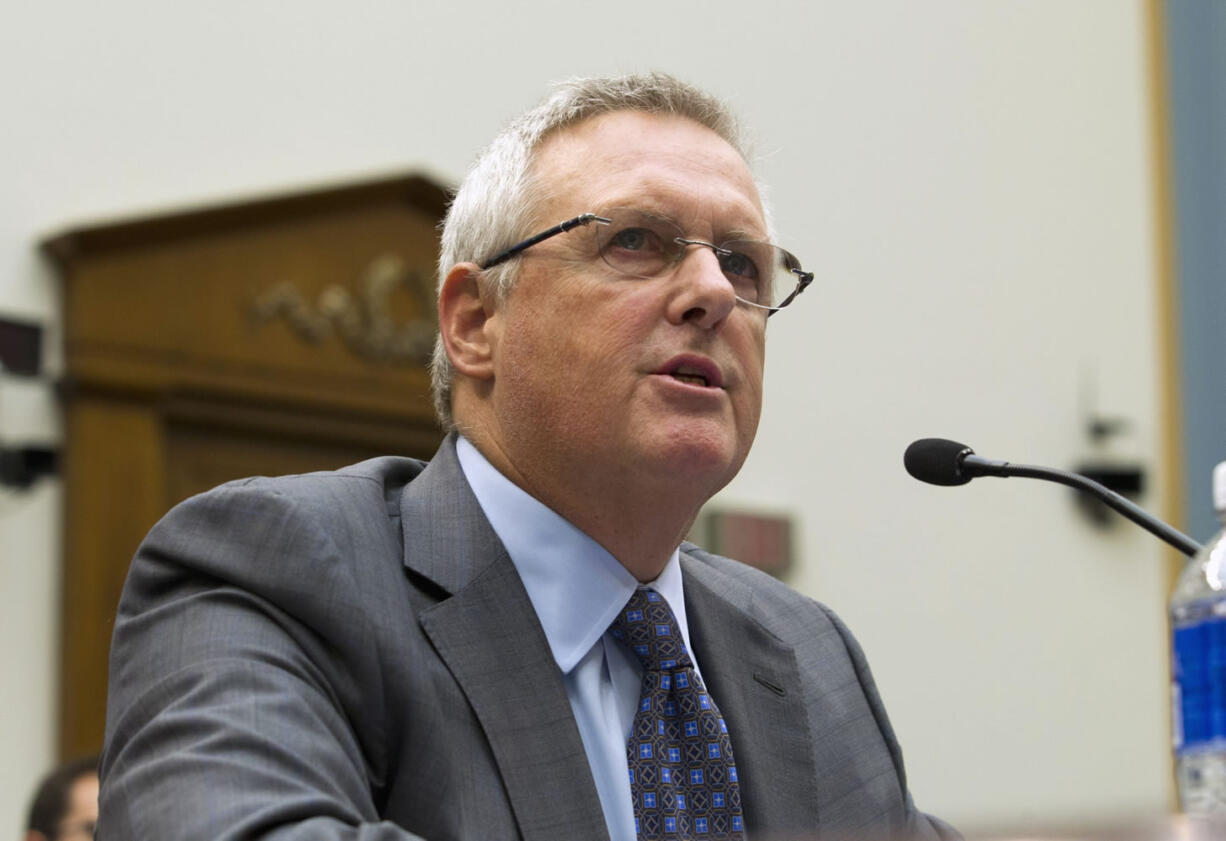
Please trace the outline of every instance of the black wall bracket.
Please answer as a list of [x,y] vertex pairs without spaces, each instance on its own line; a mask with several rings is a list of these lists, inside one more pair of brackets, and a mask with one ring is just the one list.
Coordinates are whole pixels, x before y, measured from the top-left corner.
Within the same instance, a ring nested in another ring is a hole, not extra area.
[[0,317],[0,371],[13,376],[33,377],[38,375],[40,370],[43,328],[39,324]]
[[57,472],[59,455],[57,450],[38,447],[0,447],[0,485],[23,490],[29,488],[35,481],[45,476],[53,475]]

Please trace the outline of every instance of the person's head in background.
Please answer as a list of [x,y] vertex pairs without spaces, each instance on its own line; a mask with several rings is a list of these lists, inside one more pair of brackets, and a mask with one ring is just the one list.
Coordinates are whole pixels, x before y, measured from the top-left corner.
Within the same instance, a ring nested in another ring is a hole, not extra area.
[[99,781],[97,772],[98,758],[94,756],[76,760],[57,767],[42,780],[32,800],[26,825],[25,841],[82,841],[93,838],[98,812]]

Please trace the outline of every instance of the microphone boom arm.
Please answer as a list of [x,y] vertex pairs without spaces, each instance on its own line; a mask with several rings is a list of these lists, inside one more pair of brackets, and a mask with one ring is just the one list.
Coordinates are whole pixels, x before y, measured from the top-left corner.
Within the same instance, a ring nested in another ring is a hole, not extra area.
[[971,452],[961,456],[958,463],[958,473],[968,479],[980,476],[994,476],[1004,478],[1012,476],[1040,479],[1061,484],[1089,493],[1119,513],[1190,557],[1202,549],[1201,545],[1183,533],[1156,519],[1126,498],[1097,482],[1075,473],[1046,467],[1023,465],[979,457]]

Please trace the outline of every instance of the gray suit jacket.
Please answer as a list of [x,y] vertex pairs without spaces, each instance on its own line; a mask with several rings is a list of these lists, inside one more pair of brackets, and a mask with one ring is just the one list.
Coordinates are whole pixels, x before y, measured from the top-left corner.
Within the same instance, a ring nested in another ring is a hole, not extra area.
[[[394,457],[374,459],[336,472],[234,482],[180,504],[150,533],[134,559],[119,610],[112,644],[99,839],[381,839],[572,841],[608,838],[602,812],[560,673],[517,573],[462,476],[450,438],[430,464]],[[933,838],[950,830],[914,810],[906,786],[901,756],[863,655],[845,627],[825,608],[750,568],[686,545],[681,557],[693,646],[733,737],[749,836],[879,837],[899,833]]]

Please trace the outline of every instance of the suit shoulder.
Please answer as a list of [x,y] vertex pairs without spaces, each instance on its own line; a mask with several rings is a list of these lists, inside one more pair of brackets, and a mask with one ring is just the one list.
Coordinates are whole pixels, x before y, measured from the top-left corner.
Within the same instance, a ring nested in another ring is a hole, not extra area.
[[423,470],[427,462],[418,459],[396,456],[381,456],[336,469],[275,476],[253,476],[230,481],[216,487],[205,494],[246,490],[271,493],[299,499],[307,499],[321,494],[369,492],[372,488],[402,488]]
[[240,581],[284,572],[285,568],[309,565],[316,573],[322,566],[349,567],[363,558],[400,556],[400,500],[405,487],[422,470],[424,462],[400,457],[379,457],[337,470],[275,477],[252,477],[229,482],[181,502],[169,511],[143,540],[132,568],[134,574],[150,564],[189,567],[222,580]]
[[800,639],[814,636],[825,637],[835,630],[840,641],[847,629],[829,607],[797,591],[785,583],[760,570],[738,561],[712,553],[690,543],[683,543],[681,547],[683,571],[749,615],[779,639],[796,645]]
[[782,581],[758,569],[736,560],[715,554],[685,541],[681,546],[682,562],[692,571],[702,570],[701,574],[728,587],[745,588],[758,598],[781,602],[794,607],[829,612],[825,606],[793,589]]
[[404,487],[420,473],[426,463],[419,460],[386,455],[334,470],[276,476],[253,476],[230,481],[184,500],[173,507],[164,519],[173,521],[185,516],[197,517],[204,512],[223,512],[239,509],[248,514],[290,510],[328,522],[357,515],[386,511],[389,516],[397,517],[399,500]]

